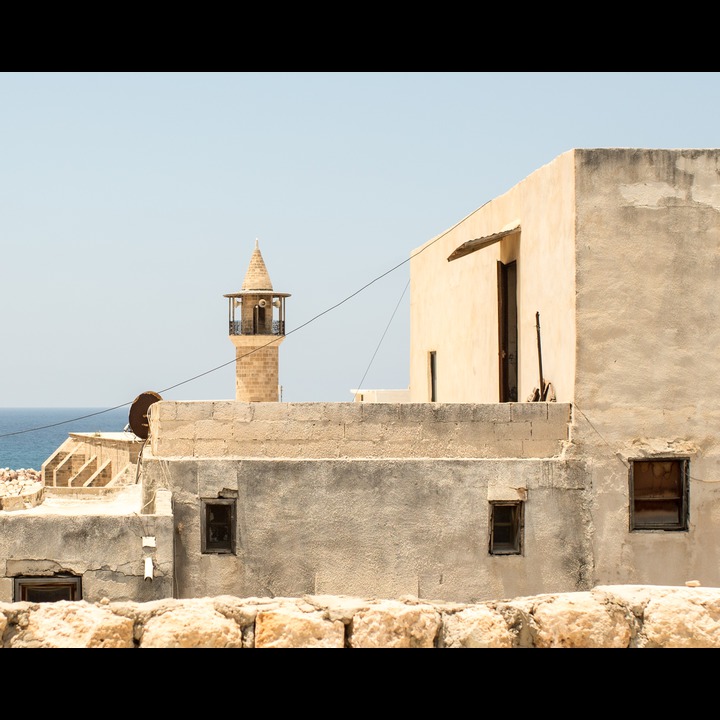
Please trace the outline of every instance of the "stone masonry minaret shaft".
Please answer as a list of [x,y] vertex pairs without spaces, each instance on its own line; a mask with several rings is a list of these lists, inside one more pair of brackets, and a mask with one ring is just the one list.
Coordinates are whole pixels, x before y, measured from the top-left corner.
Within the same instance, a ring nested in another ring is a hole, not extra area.
[[257,241],[240,291],[224,295],[229,301],[229,336],[236,349],[236,400],[244,402],[274,402],[279,400],[279,346],[285,337],[285,300],[289,293],[275,293]]

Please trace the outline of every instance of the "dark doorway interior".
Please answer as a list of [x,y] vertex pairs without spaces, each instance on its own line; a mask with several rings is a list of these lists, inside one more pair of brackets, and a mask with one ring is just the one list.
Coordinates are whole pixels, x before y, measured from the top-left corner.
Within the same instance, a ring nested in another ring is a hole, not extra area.
[[499,330],[499,402],[516,402],[518,398],[518,345],[517,322],[517,265],[515,261],[505,264],[498,260],[498,308]]

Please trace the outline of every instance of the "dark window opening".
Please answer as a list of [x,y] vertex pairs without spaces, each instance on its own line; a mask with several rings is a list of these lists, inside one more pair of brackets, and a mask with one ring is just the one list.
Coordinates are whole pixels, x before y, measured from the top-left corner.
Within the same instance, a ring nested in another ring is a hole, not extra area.
[[498,261],[498,311],[499,333],[499,402],[516,402],[518,398],[518,340],[517,317],[517,266],[516,261],[506,264]]
[[202,500],[201,520],[202,548],[202,553],[235,553],[235,530],[236,526],[235,515],[236,500],[231,499]]
[[632,460],[630,464],[630,530],[658,529],[665,530],[688,530],[689,459],[685,458],[664,458]]
[[429,356],[430,389],[430,402],[437,402],[437,368],[436,351],[430,351]]
[[494,555],[517,554],[522,554],[523,514],[523,502],[490,502],[490,543],[489,552]]
[[82,600],[81,577],[57,576],[55,577],[19,577],[14,579],[14,602],[20,602],[25,601],[34,603]]

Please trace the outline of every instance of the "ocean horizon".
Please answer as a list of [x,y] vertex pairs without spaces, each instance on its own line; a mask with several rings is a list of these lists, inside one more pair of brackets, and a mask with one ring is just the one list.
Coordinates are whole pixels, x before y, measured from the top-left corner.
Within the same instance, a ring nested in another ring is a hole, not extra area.
[[62,444],[71,432],[122,432],[128,424],[130,406],[113,409],[96,408],[0,408],[0,468],[40,470],[42,465]]

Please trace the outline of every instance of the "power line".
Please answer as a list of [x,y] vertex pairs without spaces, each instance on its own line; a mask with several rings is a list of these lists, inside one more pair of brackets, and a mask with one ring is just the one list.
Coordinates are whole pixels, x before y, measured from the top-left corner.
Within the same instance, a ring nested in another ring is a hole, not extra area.
[[132,404],[133,400],[128,402],[124,403],[92,413],[62,421],[46,425],[8,433],[0,434],[0,438],[2,438],[46,429],[81,420],[106,413],[123,407]]
[[383,341],[385,336],[405,294],[409,285],[409,280],[408,280],[402,293],[393,311],[385,329],[372,356],[363,376],[360,382],[357,386],[355,397],[361,388],[367,374]]

